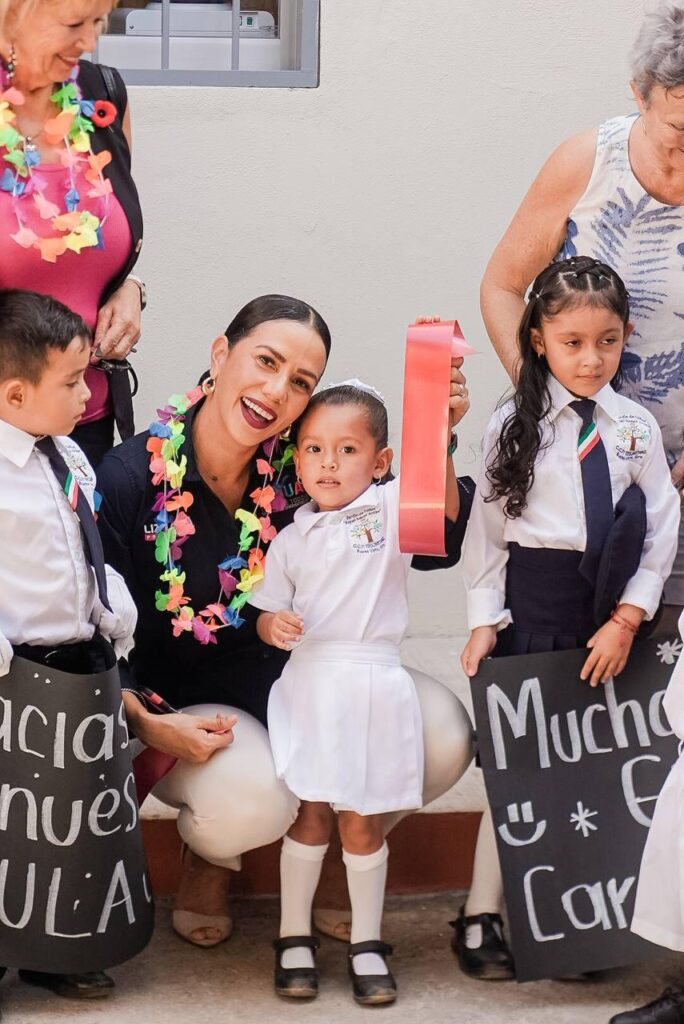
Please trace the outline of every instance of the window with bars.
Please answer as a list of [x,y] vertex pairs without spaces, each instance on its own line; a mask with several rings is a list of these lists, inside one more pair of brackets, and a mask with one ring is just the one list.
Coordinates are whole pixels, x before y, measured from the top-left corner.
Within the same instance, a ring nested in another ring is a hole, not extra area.
[[100,38],[94,59],[118,68],[127,83],[133,85],[188,85],[211,86],[312,87],[318,86],[319,25],[320,0],[155,0],[121,0],[110,17],[106,32]]

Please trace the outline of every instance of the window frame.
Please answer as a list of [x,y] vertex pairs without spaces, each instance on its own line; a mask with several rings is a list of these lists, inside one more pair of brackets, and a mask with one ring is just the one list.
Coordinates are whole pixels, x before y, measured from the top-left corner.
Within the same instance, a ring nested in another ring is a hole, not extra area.
[[[186,86],[207,87],[316,88],[319,84],[320,17],[320,0],[292,0],[294,7],[290,31],[294,38],[294,51],[298,65],[298,69],[266,70],[240,69],[240,16],[243,0],[232,0],[232,38],[225,38],[231,49],[231,70],[201,70],[173,69],[169,67],[170,45],[170,22],[171,0],[161,0],[162,8],[161,67],[152,69],[118,68],[126,84],[133,86]],[[99,44],[92,59],[98,61]]]

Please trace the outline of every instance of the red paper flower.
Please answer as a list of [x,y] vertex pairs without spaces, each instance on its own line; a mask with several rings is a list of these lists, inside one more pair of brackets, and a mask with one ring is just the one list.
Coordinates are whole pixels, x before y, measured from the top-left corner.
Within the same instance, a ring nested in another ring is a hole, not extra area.
[[113,123],[117,115],[117,110],[114,104],[105,100],[98,100],[94,102],[94,111],[92,115],[93,124],[102,128],[107,127]]

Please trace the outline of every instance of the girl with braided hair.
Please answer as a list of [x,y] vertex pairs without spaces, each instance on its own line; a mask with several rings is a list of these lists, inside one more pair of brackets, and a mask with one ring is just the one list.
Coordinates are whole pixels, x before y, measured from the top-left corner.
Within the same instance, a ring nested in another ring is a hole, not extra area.
[[[580,256],[551,264],[534,281],[519,329],[520,368],[514,396],[497,410],[486,429],[483,464],[465,544],[464,574],[467,588],[470,637],[460,659],[467,676],[474,676],[483,658],[589,647],[580,678],[595,686],[623,670],[640,623],[654,618],[675,556],[680,502],[672,484],[657,424],[650,412],[617,392],[623,348],[630,333],[629,300],[623,281],[611,267],[590,257]],[[503,893],[490,811],[486,811],[480,827],[472,888],[455,928],[454,945],[463,971],[484,979],[514,977],[514,968],[499,918]]]

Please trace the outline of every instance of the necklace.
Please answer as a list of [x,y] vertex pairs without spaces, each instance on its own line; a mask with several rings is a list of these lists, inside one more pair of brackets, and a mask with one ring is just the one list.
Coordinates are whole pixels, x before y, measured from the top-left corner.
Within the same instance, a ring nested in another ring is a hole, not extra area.
[[217,600],[196,613],[190,604],[191,599],[184,589],[186,575],[181,566],[182,544],[197,531],[188,512],[194,500],[192,493],[182,488],[187,466],[187,457],[182,451],[186,439],[184,432],[186,414],[203,396],[200,386],[184,394],[171,396],[166,406],[157,410],[158,419],[150,425],[147,444],[153,485],[162,485],[151,508],[156,518],[144,536],[155,544],[155,559],[165,567],[159,578],[166,588],[155,591],[156,610],[171,613],[174,638],[188,631],[202,644],[216,643],[215,632],[227,626],[239,628],[245,620],[239,616],[254,586],[263,579],[264,543],[271,541],[277,532],[270,519],[271,513],[287,507],[280,484],[283,468],[293,461],[293,446],[288,444],[282,453],[276,452],[280,440],[274,436],[263,443],[261,455],[255,463],[262,482],[249,496],[254,502],[252,510],[238,508],[234,518],[241,524],[237,553],[227,557],[217,565],[219,592]]
[[[111,154],[107,149],[95,154],[92,149],[90,136],[96,127],[106,127],[115,120],[116,107],[108,101],[84,100],[77,80],[78,67],[51,95],[51,101],[60,111],[56,117],[47,120],[40,132],[51,146],[64,142],[65,149],[60,154],[60,160],[68,173],[63,212],[46,197],[47,181],[40,171],[40,154],[35,143],[36,136],[25,136],[17,129],[15,108],[25,103],[25,96],[12,85],[12,75],[6,67],[0,75],[0,147],[5,149],[3,160],[9,165],[0,176],[0,189],[11,194],[18,230],[10,236],[19,246],[39,249],[42,259],[53,263],[68,250],[79,254],[84,247],[104,248],[102,229],[107,219],[112,183],[104,177],[103,170],[111,160]],[[22,206],[31,198],[42,221],[48,221],[55,232],[50,236],[40,237],[27,225]],[[81,198],[77,185],[77,172],[87,162],[88,168],[83,175],[91,187],[87,191],[88,198],[101,200],[103,209],[100,217],[81,206]]]

